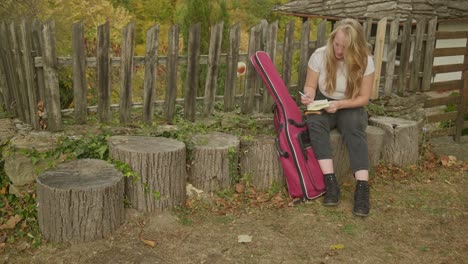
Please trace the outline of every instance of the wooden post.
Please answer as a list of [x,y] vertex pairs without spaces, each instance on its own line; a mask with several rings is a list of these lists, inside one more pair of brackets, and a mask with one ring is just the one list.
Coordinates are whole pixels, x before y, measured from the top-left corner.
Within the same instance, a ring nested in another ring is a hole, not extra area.
[[109,156],[112,158],[128,164],[138,175],[133,177],[126,178],[126,186],[125,192],[133,208],[146,212],[151,212],[171,209],[175,206],[181,206],[185,201],[186,171],[186,148],[183,142],[168,138],[160,137],[126,136],[114,136],[109,139]]
[[385,96],[389,96],[392,94],[394,79],[394,72],[396,56],[397,47],[397,43],[399,28],[399,23],[400,17],[396,16],[394,20],[392,21],[390,29],[388,49],[387,55],[386,76],[385,78],[384,93]]
[[6,22],[3,21],[0,26],[0,34],[2,37],[0,40],[3,52],[2,61],[5,71],[6,76],[6,80],[9,92],[10,98],[10,104],[7,106],[9,111],[16,117],[21,117],[21,109],[18,109],[19,101],[18,84],[16,74],[13,67],[13,58],[9,39],[11,38]]
[[[42,51],[43,41],[41,32],[42,30],[42,24],[36,19],[34,19],[32,25],[32,41],[33,49],[32,53],[34,54],[36,58],[38,57],[42,57]],[[37,102],[42,101],[44,100],[45,96],[45,91],[44,72],[42,67],[37,67],[35,68],[36,78],[36,85],[37,85],[36,89],[37,98]]]
[[433,54],[436,42],[435,38],[435,34],[437,26],[437,17],[435,17],[428,22],[427,38],[426,43],[425,53],[424,60],[424,64],[422,82],[422,91],[427,91],[431,88],[430,87],[432,76],[432,70],[434,54]]
[[370,40],[372,29],[373,19],[369,17],[370,18],[367,18],[363,25],[363,28],[365,33],[365,37],[368,42],[370,42]]
[[159,31],[160,27],[159,24],[154,26],[147,30],[146,35],[145,62],[144,92],[143,105],[143,121],[148,124],[151,124],[153,119],[154,103],[155,97],[157,76],[158,60],[158,47]]
[[11,22],[9,26],[10,34],[10,45],[13,57],[12,60],[12,65],[16,74],[16,80],[18,83],[18,93],[19,97],[18,104],[18,108],[20,115],[21,120],[26,123],[30,123],[31,121],[29,108],[27,95],[24,72],[21,58],[22,56],[20,47],[18,41],[18,28],[15,22]]
[[373,89],[371,96],[371,99],[375,99],[379,97],[379,93],[380,79],[382,65],[384,48],[385,44],[385,38],[387,22],[387,18],[383,18],[378,22],[376,38],[375,45],[374,53],[375,61],[375,75]]
[[317,37],[315,49],[319,48],[326,45],[327,41],[326,33],[327,31],[327,19],[324,19],[318,24],[317,29]]
[[403,26],[403,31],[401,35],[401,49],[400,60],[399,73],[398,92],[400,95],[404,93],[407,88],[408,90],[408,76],[409,62],[411,47],[411,37],[412,21],[412,17],[413,16],[409,15]]
[[462,74],[462,81],[463,85],[460,89],[460,100],[458,105],[456,123],[456,129],[454,138],[457,143],[460,143],[461,138],[462,134],[465,124],[464,118],[467,111],[468,97],[468,51],[468,37],[468,33],[465,34],[466,44],[466,49],[464,57],[464,70]]
[[[278,21],[269,24],[267,27],[266,33],[264,37],[266,40],[264,49],[269,55],[273,62],[275,62],[276,55],[277,51],[277,47],[278,25]],[[266,89],[263,95],[263,105],[261,111],[265,113],[271,113],[271,109],[273,104],[273,98]]]
[[[4,111],[8,111],[8,107],[10,103],[8,86],[7,83],[6,78],[6,74],[3,63],[2,64],[3,56],[3,55],[1,51],[1,43],[0,45],[0,108]],[[2,38],[1,34],[0,38]]]
[[221,22],[216,25],[212,27],[210,39],[210,44],[208,58],[208,70],[206,82],[205,86],[204,105],[204,114],[207,115],[212,113],[214,109],[214,103],[216,95],[217,87],[217,81],[219,68],[218,66],[221,53],[221,49],[223,28],[224,22]]
[[[253,63],[247,63],[246,74],[245,82],[244,83],[243,100],[241,108],[241,112],[244,114],[248,114],[252,112],[254,104],[255,96],[255,88],[256,72],[252,64]],[[261,31],[261,24],[257,24],[257,25],[251,28],[249,38],[248,56],[249,60],[251,56],[254,55],[257,50],[257,46],[260,41]]]
[[98,26],[97,53],[97,69],[98,91],[98,116],[100,123],[108,123],[111,119],[110,98],[111,94],[110,73],[110,32],[109,21],[106,21],[106,23]]
[[416,37],[414,46],[413,57],[412,67],[410,81],[410,90],[413,91],[420,91],[420,75],[419,77],[421,66],[421,62],[423,43],[424,33],[425,31],[426,21],[425,19],[421,19],[417,24],[416,31]]
[[[298,73],[299,73],[298,84],[297,90],[302,91],[305,83],[308,66],[309,56],[309,45],[311,25],[310,24],[310,20],[307,20],[307,22],[303,23],[302,27],[300,43],[300,52],[299,50],[300,57]],[[297,93],[296,98],[296,102],[300,102],[300,97],[299,93]]]
[[239,61],[240,39],[240,23],[236,23],[230,30],[229,47],[229,52],[227,56],[227,62],[226,77],[224,93],[224,111],[226,112],[234,110],[235,102],[236,88],[237,78],[239,78],[237,71],[237,66]]
[[290,21],[286,26],[285,33],[283,49],[282,70],[282,78],[287,88],[290,89],[291,81],[291,74],[292,68],[291,70],[293,52],[294,50],[294,21]]
[[199,85],[199,72],[200,58],[201,36],[201,24],[197,23],[191,27],[189,34],[188,48],[187,75],[186,74],[185,100],[184,115],[186,119],[193,122],[195,121],[196,107],[196,103],[197,89]]
[[165,98],[165,118],[167,122],[171,123],[173,118],[175,114],[175,105],[177,94],[177,69],[179,54],[179,32],[180,30],[178,25],[173,25],[170,30],[169,34],[168,45],[168,51],[167,66],[166,66],[168,74],[167,78],[167,82]]
[[[263,111],[263,99],[267,96],[269,96],[269,92],[268,92],[266,87],[263,82],[261,77],[258,73],[255,76],[255,95],[254,110],[260,112],[258,111]],[[262,19],[260,25],[260,29],[261,33],[260,37],[261,41],[260,40],[258,44],[256,50],[263,50],[264,52],[267,40],[268,23],[266,19]],[[250,58],[248,58],[247,62],[250,63]]]
[[124,199],[124,178],[121,172],[115,169],[114,166],[102,160],[80,159],[58,165],[55,169],[45,172],[38,177],[37,182],[38,221],[41,232],[45,239],[52,242],[69,242],[74,241],[85,242],[105,238],[112,234],[125,220]]
[[45,95],[45,107],[47,111],[47,129],[52,132],[61,131],[62,129],[62,124],[60,100],[58,77],[58,67],[56,54],[55,35],[55,21],[50,21],[43,26],[42,35],[44,40],[43,55],[43,61],[46,92]]
[[84,28],[83,21],[78,21],[73,24],[72,31],[72,52],[73,74],[74,107],[74,112],[75,120],[77,124],[82,124],[86,123],[87,117],[87,99],[86,97],[87,93],[86,70],[86,57],[84,41]]
[[29,111],[29,122],[34,129],[39,129],[38,115],[36,115],[37,103],[37,92],[35,80],[33,55],[32,54],[31,23],[25,19],[23,19],[20,25],[19,40],[19,44],[21,48],[22,52],[22,62],[23,66],[26,89],[27,103]]
[[120,122],[124,124],[131,122],[132,97],[132,81],[133,73],[134,39],[134,31],[135,23],[131,21],[123,30],[122,35],[121,56],[120,95]]

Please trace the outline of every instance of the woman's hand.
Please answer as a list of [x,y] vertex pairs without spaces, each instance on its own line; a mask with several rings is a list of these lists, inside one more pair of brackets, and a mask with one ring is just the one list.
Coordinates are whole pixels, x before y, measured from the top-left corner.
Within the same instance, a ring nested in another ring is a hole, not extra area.
[[329,107],[323,109],[327,112],[330,113],[336,113],[340,108],[340,101],[330,101]]
[[306,94],[306,96],[302,95],[301,96],[301,103],[305,105],[309,105],[310,104],[314,101],[311,96]]

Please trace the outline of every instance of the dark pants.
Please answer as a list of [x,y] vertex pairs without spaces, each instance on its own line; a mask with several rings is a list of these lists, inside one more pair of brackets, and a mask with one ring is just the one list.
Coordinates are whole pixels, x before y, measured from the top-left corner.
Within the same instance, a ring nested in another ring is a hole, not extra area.
[[367,113],[363,107],[359,107],[357,108],[341,109],[334,113],[328,113],[324,111],[319,115],[312,114],[307,116],[307,123],[309,130],[311,142],[315,155],[318,160],[327,159],[332,159],[332,151],[329,133],[333,128],[337,128],[341,134],[348,150],[350,162],[353,173],[360,170],[369,170],[368,149],[367,140],[365,131],[368,122]]

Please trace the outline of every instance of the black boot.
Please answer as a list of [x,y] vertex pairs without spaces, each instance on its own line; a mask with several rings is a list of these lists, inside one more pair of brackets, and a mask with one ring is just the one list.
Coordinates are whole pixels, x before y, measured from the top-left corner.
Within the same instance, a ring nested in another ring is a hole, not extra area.
[[358,180],[356,182],[356,187],[354,197],[354,203],[353,214],[357,216],[366,217],[369,213],[370,208],[369,201],[369,186],[368,181],[364,181]]
[[330,173],[332,174],[325,174],[324,177],[325,181],[326,191],[323,202],[323,205],[328,206],[335,206],[338,204],[340,195],[340,191],[336,177],[334,173]]

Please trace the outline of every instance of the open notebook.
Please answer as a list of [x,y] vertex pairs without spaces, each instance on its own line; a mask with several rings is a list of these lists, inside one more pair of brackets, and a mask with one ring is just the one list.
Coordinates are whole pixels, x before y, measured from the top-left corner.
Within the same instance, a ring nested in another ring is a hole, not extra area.
[[307,111],[317,111],[327,107],[329,107],[329,101],[326,99],[322,100],[316,100],[312,103],[308,105],[307,106]]

